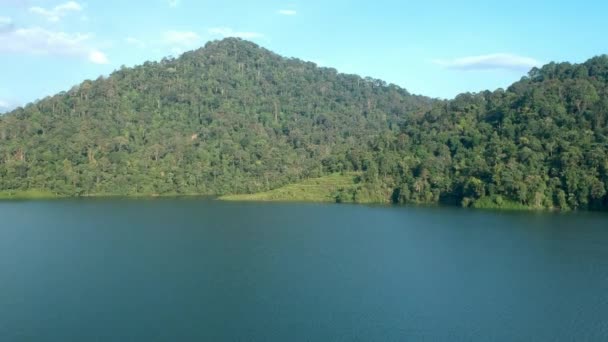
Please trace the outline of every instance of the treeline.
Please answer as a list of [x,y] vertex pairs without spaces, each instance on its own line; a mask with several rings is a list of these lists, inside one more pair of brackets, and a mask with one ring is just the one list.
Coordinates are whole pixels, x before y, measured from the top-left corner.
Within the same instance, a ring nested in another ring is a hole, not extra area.
[[482,206],[520,206],[567,209],[608,207],[607,115],[608,111],[608,57],[596,57],[583,64],[551,64],[531,71],[529,75],[506,90],[461,95],[447,102],[409,94],[405,89],[378,80],[343,74],[299,60],[283,58],[252,43],[234,38],[209,43],[202,49],[132,68],[122,68],[108,77],[85,82],[67,92],[27,105],[0,118],[0,190],[42,189],[64,195],[203,194],[251,193],[272,189],[285,184],[337,172],[360,171],[365,191],[378,194],[391,201],[406,203],[431,203],[444,202]]

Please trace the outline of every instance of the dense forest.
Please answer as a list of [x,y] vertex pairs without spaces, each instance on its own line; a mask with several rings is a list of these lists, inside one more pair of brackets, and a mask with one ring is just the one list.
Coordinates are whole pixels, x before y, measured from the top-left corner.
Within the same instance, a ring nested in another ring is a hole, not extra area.
[[608,56],[595,57],[582,64],[553,63],[531,70],[528,75],[505,90],[462,94],[449,101],[412,95],[398,86],[374,79],[345,74],[296,59],[285,58],[247,41],[232,38],[209,43],[203,48],[157,62],[148,62],[133,68],[122,68],[108,76],[86,81],[68,91],[40,100],[0,117],[0,191],[42,190],[65,196],[196,194],[214,195],[259,192],[311,178],[338,173],[358,174],[362,186],[342,194],[340,200],[357,201],[367,196],[400,203],[449,203],[467,206],[578,209],[608,209]]

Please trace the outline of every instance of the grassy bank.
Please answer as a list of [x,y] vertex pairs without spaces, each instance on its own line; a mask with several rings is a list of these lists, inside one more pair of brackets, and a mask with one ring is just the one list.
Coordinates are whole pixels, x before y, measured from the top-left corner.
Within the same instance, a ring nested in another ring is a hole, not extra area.
[[329,203],[334,202],[350,202],[345,194],[349,194],[355,192],[359,186],[358,175],[354,174],[334,174],[318,178],[310,179],[300,182],[286,185],[282,187],[269,191],[251,194],[231,195],[222,196],[218,199],[228,201],[290,201],[313,202],[324,202]]
[[37,190],[31,189],[33,190],[28,190],[4,191],[0,191],[0,200],[34,200],[51,199],[62,198],[63,196],[58,195],[52,192],[44,190]]

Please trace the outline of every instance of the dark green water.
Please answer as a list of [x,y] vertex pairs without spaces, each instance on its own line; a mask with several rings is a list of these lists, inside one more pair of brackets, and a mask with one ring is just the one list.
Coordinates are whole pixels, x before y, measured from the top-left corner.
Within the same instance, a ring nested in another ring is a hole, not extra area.
[[0,202],[0,341],[472,341],[608,341],[608,215],[591,213],[559,214],[501,213],[444,208],[418,208],[291,204],[250,204],[168,199],[164,200],[99,200],[36,202]]

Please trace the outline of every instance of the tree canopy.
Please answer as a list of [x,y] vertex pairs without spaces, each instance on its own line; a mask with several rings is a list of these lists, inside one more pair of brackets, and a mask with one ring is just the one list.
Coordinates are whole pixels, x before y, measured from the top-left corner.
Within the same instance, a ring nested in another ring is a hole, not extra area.
[[406,90],[379,80],[344,74],[302,60],[281,57],[250,42],[231,38],[208,43],[204,48],[132,68],[121,68],[107,77],[84,81],[70,90],[30,104],[0,117],[0,191],[41,189],[67,196],[155,194],[221,194],[261,192],[305,179],[342,172],[358,172],[365,187],[357,189],[383,195],[386,200],[403,203],[454,203],[470,206],[519,206],[570,209],[607,209],[608,159],[608,56],[595,57],[582,64],[553,63],[531,70],[528,76],[504,90],[462,94],[451,100],[439,100],[410,94]]

